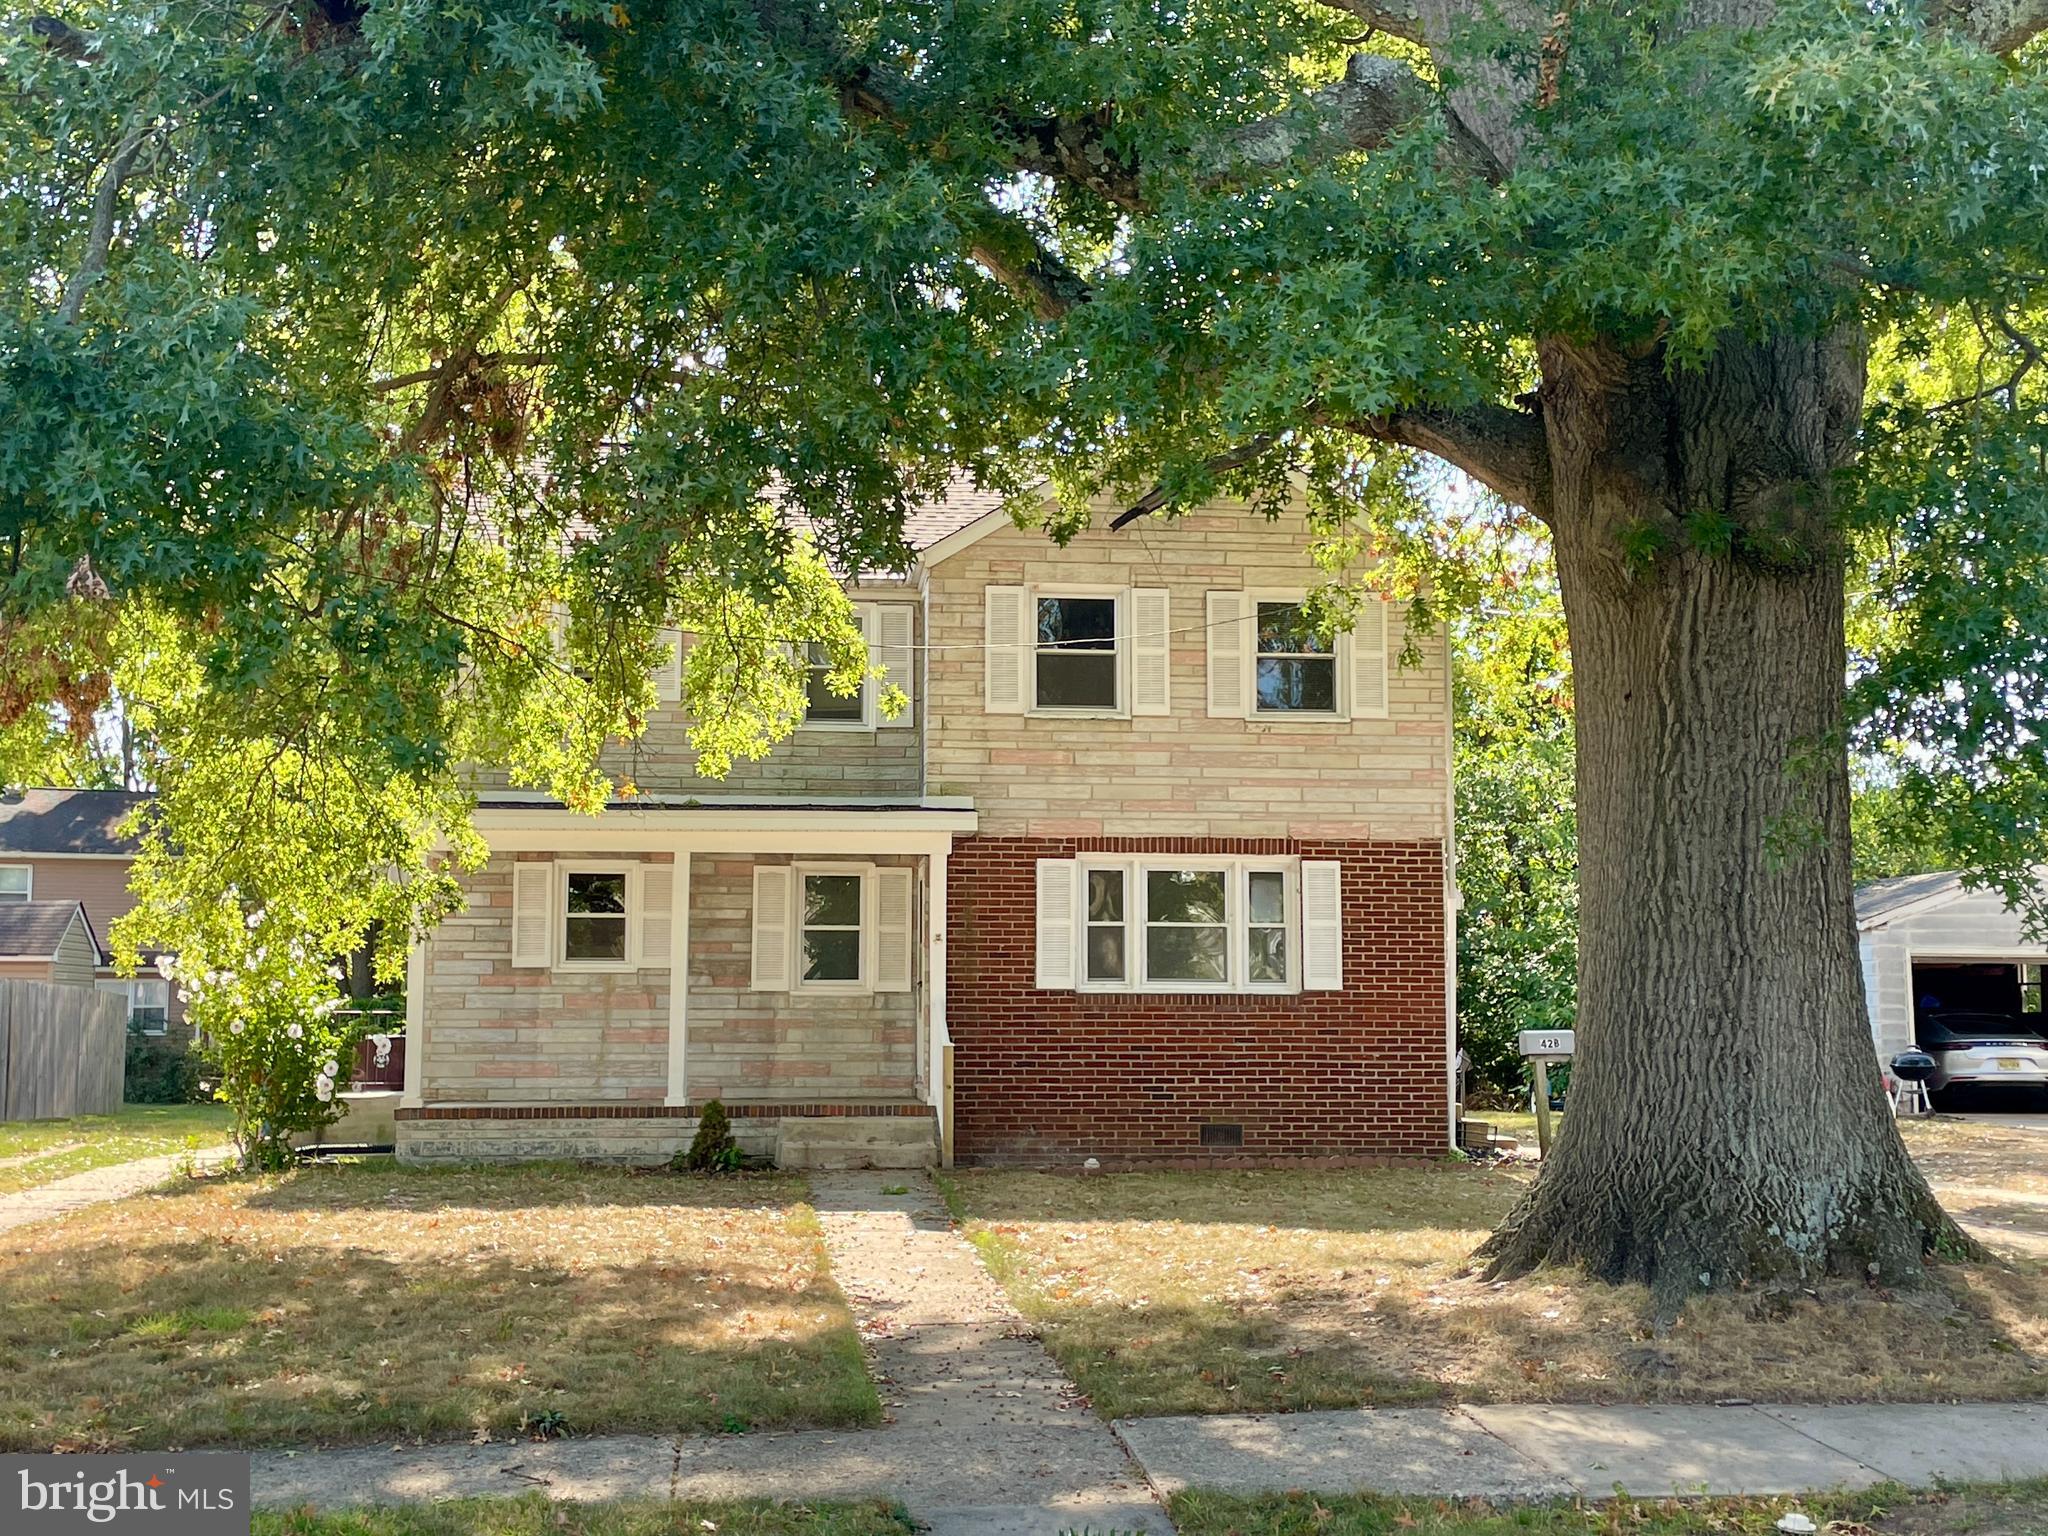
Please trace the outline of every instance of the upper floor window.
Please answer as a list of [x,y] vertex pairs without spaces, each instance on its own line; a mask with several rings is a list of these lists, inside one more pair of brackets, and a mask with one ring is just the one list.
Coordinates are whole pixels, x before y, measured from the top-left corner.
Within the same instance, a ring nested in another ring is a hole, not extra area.
[[1324,635],[1305,617],[1303,593],[1212,590],[1206,594],[1204,631],[1207,656],[1207,714],[1217,718],[1235,718],[1268,723],[1295,722],[1325,728],[1328,724],[1389,717],[1390,677],[1388,601],[1370,595],[1356,602],[1350,629]]
[[1118,599],[1114,597],[1040,596],[1036,598],[1036,640],[1034,652],[1034,701],[1036,708],[1115,711],[1120,707]]
[[809,642],[807,649],[807,672],[805,724],[835,724],[859,726],[865,723],[869,684],[866,680],[850,695],[834,693],[829,686],[831,663],[825,647],[817,642]]
[[1256,605],[1255,708],[1261,714],[1290,712],[1336,714],[1338,707],[1338,660],[1332,640],[1318,632],[1307,620],[1299,602],[1260,600]]
[[1116,717],[1163,716],[1171,713],[1171,631],[1169,593],[1162,588],[1035,588],[991,584],[984,593],[984,663],[985,707],[988,713]]
[[28,865],[0,865],[0,901],[28,901],[32,895],[33,881],[33,868]]
[[[819,642],[808,642],[803,653],[806,669],[806,702],[803,725],[813,729],[851,731],[913,727],[917,719],[914,701],[917,667],[914,631],[916,610],[910,602],[875,603],[861,602],[853,606],[866,645],[870,667],[881,669],[881,678],[865,677],[854,694],[836,694],[827,682],[832,668],[827,648]],[[902,705],[893,716],[879,708],[883,691],[902,695]]]

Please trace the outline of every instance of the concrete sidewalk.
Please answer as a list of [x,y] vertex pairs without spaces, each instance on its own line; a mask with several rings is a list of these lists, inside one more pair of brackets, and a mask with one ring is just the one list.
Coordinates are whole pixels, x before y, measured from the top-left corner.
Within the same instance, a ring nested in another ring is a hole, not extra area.
[[175,1178],[188,1160],[201,1172],[224,1164],[233,1158],[232,1147],[212,1146],[195,1153],[170,1153],[94,1169],[25,1190],[0,1196],[0,1232],[60,1216],[81,1208],[142,1193]]
[[1119,1420],[1116,1430],[1162,1497],[1194,1486],[1240,1491],[1368,1492],[1523,1500],[1576,1496],[1769,1495],[1897,1482],[1911,1486],[2048,1476],[2048,1402],[2031,1404],[1631,1406],[1511,1405]]
[[612,1436],[556,1441],[256,1453],[252,1494],[258,1506],[344,1506],[539,1492],[564,1500],[761,1497],[805,1501],[875,1495],[899,1499],[933,1536],[1046,1536],[1086,1528],[1169,1536],[1172,1527],[1108,1426],[1090,1413],[950,1222],[929,1179],[920,1174],[818,1174],[810,1181],[835,1276],[852,1306],[888,1418],[881,1429],[684,1437]]

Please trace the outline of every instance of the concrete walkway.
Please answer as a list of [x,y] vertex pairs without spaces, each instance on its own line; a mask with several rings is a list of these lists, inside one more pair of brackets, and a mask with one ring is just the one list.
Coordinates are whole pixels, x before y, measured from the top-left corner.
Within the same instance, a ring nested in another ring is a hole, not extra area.
[[918,1173],[815,1174],[811,1185],[837,1280],[853,1306],[889,1420],[881,1429],[676,1438],[624,1436],[553,1442],[258,1453],[253,1466],[253,1496],[259,1505],[343,1506],[543,1490],[560,1499],[772,1497],[801,1500],[877,1495],[899,1499],[937,1536],[1046,1536],[1086,1527],[1169,1536],[1172,1528],[1108,1426],[1095,1418],[1019,1320],[968,1244],[954,1231],[928,1178]]
[[[72,1175],[52,1183],[0,1196],[0,1232],[38,1221],[47,1220],[90,1205],[125,1198],[163,1184],[178,1174],[189,1154],[178,1152],[117,1164]],[[232,1156],[231,1149],[212,1147],[190,1156],[195,1166],[205,1169]]]
[[2048,1403],[2012,1404],[1799,1406],[1616,1406],[1513,1405],[1121,1420],[1116,1429],[1162,1496],[1195,1485],[1236,1491],[1366,1492],[1523,1500],[1573,1496],[1795,1493],[1895,1481],[1911,1486],[2048,1476]]

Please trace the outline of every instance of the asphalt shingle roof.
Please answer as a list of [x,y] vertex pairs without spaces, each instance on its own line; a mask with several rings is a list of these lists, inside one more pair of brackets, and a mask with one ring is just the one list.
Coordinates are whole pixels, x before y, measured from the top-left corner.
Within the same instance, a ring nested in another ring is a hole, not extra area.
[[1935,871],[1869,882],[1857,887],[1855,893],[1855,909],[1859,925],[1867,926],[1892,913],[1927,899],[1960,891],[1961,875],[1951,871]]
[[[11,959],[45,959],[54,955],[81,909],[78,901],[53,899],[18,902],[0,902],[0,957]],[[86,932],[98,958],[98,941],[87,922]]]
[[134,854],[140,845],[137,839],[119,834],[117,829],[133,809],[151,798],[147,794],[123,791],[50,789],[44,787],[0,798],[0,854]]

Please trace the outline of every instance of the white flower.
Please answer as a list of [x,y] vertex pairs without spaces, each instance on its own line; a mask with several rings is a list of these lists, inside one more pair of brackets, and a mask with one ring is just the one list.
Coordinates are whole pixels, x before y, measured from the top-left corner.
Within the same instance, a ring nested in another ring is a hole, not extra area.
[[249,912],[245,919],[246,927],[252,931],[259,927],[264,920],[264,914],[261,908]]
[[168,954],[159,954],[154,961],[154,967],[160,977],[167,981],[174,979],[175,971],[175,962],[174,957]]
[[314,1086],[314,1092],[317,1099],[323,1103],[330,1102],[333,1096],[334,1090],[332,1079],[321,1077],[316,1079]]
[[304,1031],[302,1025],[295,1021],[287,1027],[286,1033],[288,1037],[294,1040],[303,1039]]
[[230,1029],[231,1033],[235,1035],[241,1034],[245,1027],[245,1022],[238,1018],[232,1022]]
[[344,970],[339,964],[330,964],[327,968],[327,973],[329,977],[337,982],[344,980]]
[[320,1075],[331,1078],[338,1074],[338,1064],[336,1060],[330,1058],[320,1069]]

